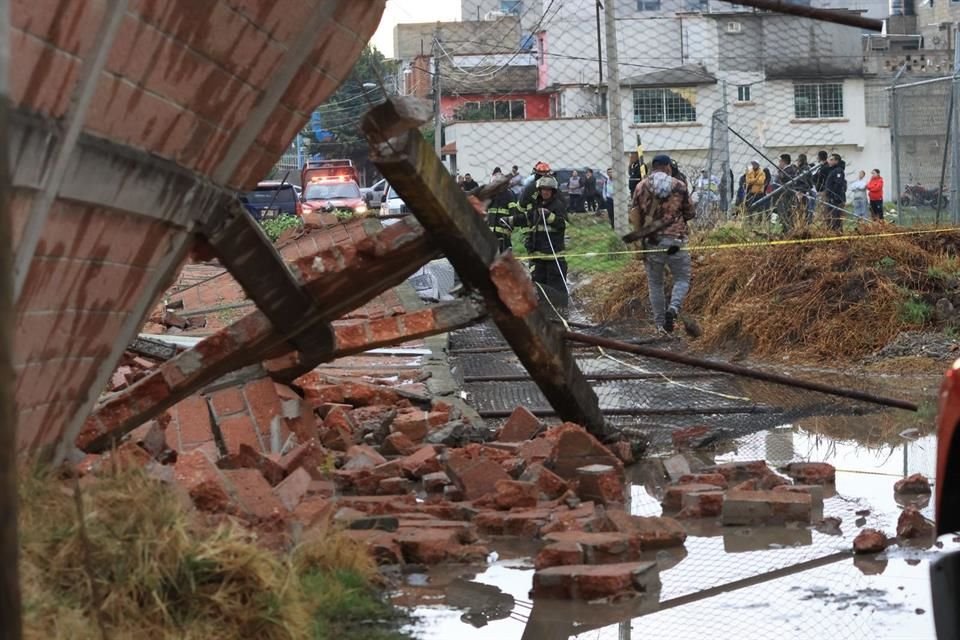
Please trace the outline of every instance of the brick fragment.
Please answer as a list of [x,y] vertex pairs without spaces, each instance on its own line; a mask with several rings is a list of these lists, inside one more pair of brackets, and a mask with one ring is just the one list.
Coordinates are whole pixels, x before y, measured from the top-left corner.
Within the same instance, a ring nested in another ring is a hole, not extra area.
[[479,507],[491,506],[500,510],[523,509],[535,507],[538,503],[539,490],[533,483],[510,480],[500,480],[496,482],[494,492],[486,495],[475,503]]
[[729,490],[722,506],[722,524],[727,525],[753,525],[784,524],[790,522],[811,523],[812,502],[809,494],[778,491],[745,491]]
[[286,514],[287,511],[282,503],[273,492],[272,488],[260,472],[254,469],[225,470],[223,473],[234,489],[236,493],[238,503],[243,512],[255,518],[263,520]]
[[622,472],[612,466],[604,464],[593,464],[576,469],[577,495],[583,500],[590,500],[602,505],[623,504],[625,500],[625,485]]
[[825,485],[834,484],[836,480],[836,471],[834,467],[828,463],[806,462],[794,462],[785,466],[783,470],[789,477],[798,482],[810,485]]
[[681,484],[710,484],[722,489],[726,489],[728,485],[727,480],[722,474],[718,473],[703,474],[695,473],[681,476],[676,483]]
[[400,467],[406,475],[412,478],[418,479],[427,474],[434,473],[440,471],[442,467],[438,457],[440,452],[432,445],[423,445],[416,451],[400,461]]
[[306,528],[312,527],[324,524],[331,518],[333,509],[333,502],[329,499],[317,496],[307,496],[300,502],[294,510],[291,516],[292,520],[299,523]]
[[438,471],[438,472],[426,474],[422,478],[424,489],[427,493],[435,493],[442,492],[445,486],[451,483],[447,474],[442,471]]
[[549,542],[574,542],[583,549],[584,557],[582,564],[605,564],[634,561],[639,559],[641,552],[641,542],[639,537],[631,533],[615,532],[600,532],[566,531],[545,534],[544,538]]
[[286,474],[280,464],[266,456],[262,455],[259,451],[248,445],[242,443],[238,450],[221,458],[217,463],[218,468],[225,470],[250,469],[258,470],[271,485],[275,486],[281,482]]
[[606,509],[606,517],[616,530],[639,538],[642,550],[646,551],[674,547],[683,545],[687,536],[685,529],[677,520],[667,517],[644,517],[631,515],[622,510],[614,509]]
[[924,542],[931,542],[935,536],[933,523],[925,518],[921,512],[914,507],[907,506],[900,514],[897,525],[897,536],[904,540],[912,540]]
[[426,529],[419,528],[411,530],[397,532],[394,538],[401,548],[405,562],[431,565],[442,563],[454,554],[460,545],[456,532],[448,529]]
[[536,571],[534,575],[532,593],[534,597],[591,601],[640,593],[654,594],[659,591],[660,583],[656,562],[631,562],[602,565],[575,565],[552,567]]
[[552,500],[557,498],[565,493],[568,489],[567,483],[561,478],[540,463],[534,463],[526,468],[520,477],[520,480],[536,484],[543,499]]
[[577,565],[584,564],[584,549],[577,541],[552,542],[542,548],[535,558],[534,565],[537,570],[556,566]]
[[923,474],[917,473],[908,476],[896,482],[894,487],[895,493],[910,494],[931,494],[931,487],[929,481]]
[[274,489],[275,494],[286,509],[291,512],[295,511],[307,494],[312,479],[309,473],[303,468],[298,468],[277,485]]
[[417,445],[410,440],[403,432],[396,432],[388,435],[381,446],[381,452],[385,455],[393,455],[408,456],[416,451]]
[[368,445],[353,445],[347,449],[346,454],[347,463],[341,469],[348,471],[362,469],[371,469],[379,465],[386,463],[386,459],[372,447]]
[[546,438],[556,444],[545,465],[561,477],[568,480],[576,477],[576,472],[580,467],[596,464],[609,465],[622,472],[623,465],[613,454],[592,435],[580,426],[570,423],[566,423],[558,427],[548,430]]
[[472,500],[479,498],[495,490],[496,483],[501,480],[510,480],[509,476],[498,463],[483,457],[471,457],[462,450],[454,450],[449,453],[446,463],[446,472],[463,494],[465,499]]
[[231,495],[232,491],[226,478],[215,465],[203,450],[193,450],[179,455],[174,468],[174,479],[177,484],[185,489],[196,507],[201,510],[215,512],[224,512],[228,510],[232,502]]
[[712,484],[704,484],[690,483],[670,486],[666,489],[662,503],[664,511],[679,511],[683,505],[683,496],[689,493],[710,492],[716,491],[718,487]]
[[724,492],[719,491],[704,491],[684,494],[682,501],[682,508],[677,515],[677,519],[694,518],[713,518],[721,515],[724,498]]
[[855,553],[860,554],[869,554],[882,552],[886,547],[888,543],[887,537],[882,531],[867,528],[860,531],[853,541],[853,548]]
[[497,439],[502,442],[520,442],[529,440],[535,437],[543,428],[543,423],[524,407],[521,406],[516,408],[501,429]]

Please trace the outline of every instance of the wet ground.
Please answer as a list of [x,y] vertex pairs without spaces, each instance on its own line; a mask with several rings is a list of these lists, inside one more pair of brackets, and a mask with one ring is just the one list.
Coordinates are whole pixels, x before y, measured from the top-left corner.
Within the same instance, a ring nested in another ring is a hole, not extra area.
[[[596,380],[602,407],[613,410],[612,420],[649,438],[652,457],[631,468],[631,512],[637,515],[661,515],[659,500],[665,481],[660,456],[669,456],[669,433],[673,427],[704,423],[719,428],[726,436],[715,451],[687,456],[690,467],[737,460],[766,459],[772,467],[800,460],[831,462],[837,469],[836,491],[825,500],[824,515],[841,518],[840,532],[822,532],[810,527],[741,528],[691,523],[684,549],[650,555],[660,564],[661,593],[615,605],[530,602],[535,544],[515,539],[494,540],[491,547],[496,550],[486,568],[436,570],[407,576],[407,586],[395,594],[395,603],[410,608],[416,620],[411,629],[417,637],[442,639],[667,638],[678,640],[700,638],[885,638],[934,639],[928,564],[940,554],[960,547],[949,535],[927,548],[894,546],[881,555],[853,558],[849,553],[853,538],[863,526],[876,527],[893,536],[901,507],[894,498],[893,485],[898,478],[919,471],[935,481],[935,442],[930,433],[938,376],[881,377],[806,370],[791,373],[922,402],[920,415],[841,402],[823,396],[727,377],[684,378],[685,372],[619,356],[625,372],[663,372],[656,380]],[[607,373],[610,362],[603,354],[581,353],[586,372]],[[617,413],[618,407],[635,406],[645,398],[649,413],[632,417]],[[653,410],[673,405],[703,407],[688,414],[658,414]],[[486,384],[478,368],[466,387]],[[496,360],[502,370],[510,360],[509,352]],[[920,503],[925,515],[932,518],[932,504]]]

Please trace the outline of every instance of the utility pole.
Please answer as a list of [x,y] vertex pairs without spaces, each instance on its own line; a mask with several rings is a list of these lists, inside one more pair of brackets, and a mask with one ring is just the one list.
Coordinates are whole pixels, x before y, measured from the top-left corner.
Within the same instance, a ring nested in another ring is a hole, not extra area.
[[[960,29],[954,36],[954,63],[952,87],[952,103],[954,107],[950,116],[953,120],[953,130],[955,134],[954,141],[960,133]],[[960,150],[957,143],[953,142],[950,200],[952,221],[955,226],[960,224]]]
[[441,110],[441,82],[439,53],[440,31],[439,27],[435,30],[432,51],[432,55],[434,63],[434,75],[433,79],[434,95],[434,128],[435,150],[442,163],[442,133]]
[[608,106],[607,111],[610,135],[610,166],[613,170],[615,183],[614,198],[614,208],[615,214],[614,227],[617,233],[622,236],[629,232],[627,187],[628,183],[623,154],[624,148],[623,128],[619,79],[615,6],[616,0],[606,0],[605,11],[607,74],[607,90]]
[[604,103],[602,94],[603,76],[603,60],[601,30],[601,21],[600,12],[603,7],[601,0],[596,0],[595,6],[596,14],[596,32],[597,36],[598,68],[597,103],[598,106],[597,115],[604,115]]
[[4,519],[0,529],[0,565],[2,572],[0,579],[0,626],[4,631],[3,636],[12,640],[19,640],[22,636],[21,599],[18,565],[18,492],[16,456],[15,376],[13,366],[13,336],[15,324],[13,268],[12,225],[10,206],[11,180],[9,168],[9,148],[8,125],[11,106],[9,97],[10,39],[10,0],[0,0],[0,513]]
[[[900,150],[899,109],[899,99],[897,93],[897,85],[900,78],[907,68],[904,63],[895,75],[892,82],[891,91],[890,107],[891,111],[891,143],[893,158],[893,201],[896,205],[896,209],[899,215],[902,213],[900,205],[900,197],[902,193],[900,158]],[[901,224],[905,219],[901,218]]]

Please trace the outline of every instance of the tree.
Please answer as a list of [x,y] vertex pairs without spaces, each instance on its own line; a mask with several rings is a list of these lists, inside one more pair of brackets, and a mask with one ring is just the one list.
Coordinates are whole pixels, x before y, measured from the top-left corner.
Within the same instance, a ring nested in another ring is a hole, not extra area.
[[[396,92],[395,81],[398,66],[396,61],[387,60],[380,51],[368,45],[361,54],[350,75],[327,102],[318,108],[319,122],[323,130],[320,136],[313,126],[308,126],[303,132],[306,142],[306,151],[309,155],[320,154],[329,157],[366,158],[368,147],[359,127],[362,117],[371,106],[384,98],[382,86],[389,92]],[[364,83],[376,84],[376,88],[363,88]]]

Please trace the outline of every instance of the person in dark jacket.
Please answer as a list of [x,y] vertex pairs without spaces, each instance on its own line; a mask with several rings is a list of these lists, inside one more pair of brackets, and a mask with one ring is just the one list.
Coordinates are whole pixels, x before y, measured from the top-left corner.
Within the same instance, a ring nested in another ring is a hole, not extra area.
[[[500,253],[512,248],[511,238],[513,217],[518,211],[518,204],[517,199],[510,188],[506,188],[492,197],[487,209],[487,219],[488,225],[498,239]],[[493,183],[504,178],[501,171],[498,167],[493,170],[492,179]]]
[[524,242],[526,250],[532,254],[542,254],[545,258],[532,260],[532,277],[534,282],[539,284],[550,298],[566,305],[568,298],[566,283],[567,265],[565,258],[555,256],[565,251],[565,230],[567,219],[567,203],[559,196],[557,179],[551,176],[544,176],[537,181],[535,194],[530,195],[525,193],[525,198],[519,203],[521,211],[516,214],[513,219],[514,225],[529,229]]
[[689,191],[689,181],[687,177],[679,168],[678,164],[676,160],[671,160],[670,164],[671,172],[671,176],[682,181]]
[[816,194],[815,214],[818,219],[823,218],[829,220],[829,209],[826,205],[827,200],[824,185],[827,175],[830,169],[828,162],[829,154],[824,150],[817,152],[817,162],[811,176],[811,181]]
[[466,192],[470,192],[478,188],[479,184],[473,179],[470,173],[465,173],[463,183],[462,181],[461,188]]
[[628,182],[629,196],[628,200],[632,198],[637,185],[645,178],[646,172],[646,168],[637,152],[632,152],[630,158],[630,163],[628,169]]
[[597,211],[600,207],[599,199],[600,195],[598,189],[597,179],[592,170],[588,167],[585,171],[583,183],[583,198],[585,211],[592,212]]
[[798,207],[798,201],[795,183],[793,181],[798,175],[797,167],[793,164],[790,154],[781,154],[778,160],[778,168],[775,186],[779,191],[774,197],[774,204],[785,234],[791,232],[795,226]]
[[846,193],[845,164],[838,154],[832,154],[827,161],[828,167],[823,187],[826,199],[828,227],[837,232],[841,232],[845,213],[844,207],[846,200]]

